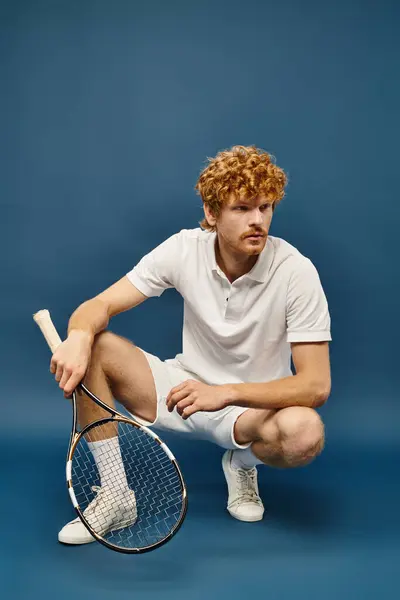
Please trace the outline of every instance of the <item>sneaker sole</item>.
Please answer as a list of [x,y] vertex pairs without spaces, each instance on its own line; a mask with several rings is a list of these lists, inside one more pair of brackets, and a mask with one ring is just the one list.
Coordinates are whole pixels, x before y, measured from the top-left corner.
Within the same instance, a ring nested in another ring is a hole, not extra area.
[[257,522],[262,520],[264,516],[264,512],[260,517],[246,518],[244,518],[234,513],[228,508],[227,509],[227,510],[232,517],[240,521],[245,522]]
[[91,543],[96,541],[95,538],[87,539],[76,539],[72,540],[62,539],[59,535],[58,537],[58,541],[63,544],[66,545],[81,545]]
[[[58,537],[58,541],[63,544],[68,545],[81,545],[91,543],[97,541],[92,535],[91,539],[83,538],[85,539],[79,538],[75,538],[72,542],[72,540],[61,539],[60,534]],[[103,536],[114,531],[117,531],[124,528],[135,524],[137,520],[137,518],[133,522],[128,525],[124,525],[120,527],[113,528],[107,531],[103,534]],[[88,534],[90,535],[89,532],[88,530]]]

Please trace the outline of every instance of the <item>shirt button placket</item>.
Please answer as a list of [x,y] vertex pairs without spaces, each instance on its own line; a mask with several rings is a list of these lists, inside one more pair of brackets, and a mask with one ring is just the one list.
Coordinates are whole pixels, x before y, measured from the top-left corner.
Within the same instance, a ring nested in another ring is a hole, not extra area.
[[225,318],[229,317],[228,316],[229,308],[229,303],[231,291],[231,286],[225,282],[223,284],[224,301],[225,313]]
[[240,320],[243,312],[243,290],[240,289],[240,287],[232,287],[228,305],[227,304],[226,316],[229,320],[236,321]]
[[226,305],[225,317],[230,320],[234,320],[236,317],[236,313],[235,308],[237,292],[233,287],[231,287],[230,292],[227,296]]

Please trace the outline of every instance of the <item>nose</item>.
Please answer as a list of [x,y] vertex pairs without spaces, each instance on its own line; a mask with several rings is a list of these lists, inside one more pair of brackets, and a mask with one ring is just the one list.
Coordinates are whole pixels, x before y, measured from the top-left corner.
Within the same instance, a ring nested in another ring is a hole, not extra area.
[[250,226],[255,225],[259,226],[263,224],[263,213],[257,208],[250,212],[251,219],[250,217],[249,227]]

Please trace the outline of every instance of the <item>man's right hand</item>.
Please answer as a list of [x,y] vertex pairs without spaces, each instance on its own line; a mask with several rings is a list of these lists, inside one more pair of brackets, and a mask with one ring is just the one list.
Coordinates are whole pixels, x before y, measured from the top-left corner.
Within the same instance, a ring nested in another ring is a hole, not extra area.
[[69,334],[67,339],[57,348],[52,357],[50,365],[50,370],[55,376],[56,381],[59,382],[59,386],[64,392],[64,396],[68,398],[83,378],[88,367],[90,359],[92,346],[92,338],[88,332],[81,330],[72,330]]

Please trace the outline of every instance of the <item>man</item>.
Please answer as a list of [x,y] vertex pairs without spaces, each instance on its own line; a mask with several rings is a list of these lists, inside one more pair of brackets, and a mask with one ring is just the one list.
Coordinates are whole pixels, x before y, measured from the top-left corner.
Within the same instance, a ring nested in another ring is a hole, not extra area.
[[[321,452],[324,442],[324,427],[316,409],[325,403],[330,393],[330,367],[328,343],[331,339],[328,307],[318,274],[312,262],[286,241],[268,235],[274,209],[284,196],[287,177],[268,153],[254,147],[235,146],[211,159],[200,175],[196,188],[202,198],[205,218],[197,229],[183,230],[167,239],[143,258],[127,275],[100,294],[78,307],[69,321],[68,337],[51,358],[51,370],[67,397],[82,379],[104,401],[112,406],[116,398],[138,420],[157,429],[171,430],[194,438],[210,440],[226,449],[221,465],[229,488],[227,508],[233,517],[245,521],[257,521],[263,518],[264,509],[257,485],[257,464],[283,468],[306,465]],[[126,340],[106,330],[110,317],[139,305],[150,296],[159,296],[171,286],[184,298],[183,350],[175,358],[162,361]],[[89,443],[99,469],[102,487],[106,487],[113,468],[123,471],[117,438]],[[94,540],[79,520],[75,519],[60,531],[59,540],[65,543],[87,543]],[[104,416],[101,408],[79,396],[79,419],[81,426]],[[291,372],[291,356],[297,373]]]

